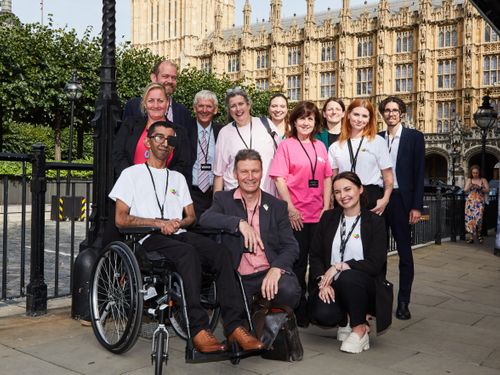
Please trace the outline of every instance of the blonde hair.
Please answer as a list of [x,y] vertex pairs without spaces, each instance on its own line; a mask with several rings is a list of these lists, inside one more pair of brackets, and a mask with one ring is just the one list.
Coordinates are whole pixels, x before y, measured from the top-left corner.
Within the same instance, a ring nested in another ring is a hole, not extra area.
[[143,92],[143,94],[141,98],[140,107],[141,111],[145,116],[147,114],[146,109],[146,99],[149,94],[152,90],[158,89],[162,91],[164,94],[168,102],[168,97],[166,93],[165,88],[162,84],[156,83],[151,83],[146,86],[146,87]]

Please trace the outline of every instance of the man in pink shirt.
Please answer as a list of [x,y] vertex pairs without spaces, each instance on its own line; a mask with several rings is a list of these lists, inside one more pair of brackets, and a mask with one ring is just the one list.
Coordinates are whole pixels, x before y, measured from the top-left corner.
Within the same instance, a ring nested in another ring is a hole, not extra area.
[[[293,235],[288,215],[288,211],[286,203],[261,190],[260,185],[262,177],[262,161],[259,153],[251,149],[243,149],[236,154],[234,165],[234,175],[239,185],[233,190],[216,192],[212,206],[201,216],[200,221],[201,226],[224,229],[227,233],[223,235],[222,242],[231,252],[234,266],[242,276],[246,293],[250,301],[253,296],[259,294],[264,298],[273,302],[295,308],[299,302],[301,291],[297,278],[292,270],[293,264],[297,258],[299,251],[297,242]],[[230,233],[241,234],[241,236],[235,236]]]

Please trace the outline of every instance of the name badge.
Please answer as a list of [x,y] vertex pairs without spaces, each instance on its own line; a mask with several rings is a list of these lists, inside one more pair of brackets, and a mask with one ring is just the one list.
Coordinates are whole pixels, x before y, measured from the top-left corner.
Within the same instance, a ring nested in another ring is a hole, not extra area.
[[200,167],[202,171],[211,171],[212,169],[212,165],[208,163],[204,163],[203,165],[202,163]]
[[308,184],[309,188],[317,188],[319,187],[319,183],[318,180],[313,179],[309,179],[311,180],[308,180]]

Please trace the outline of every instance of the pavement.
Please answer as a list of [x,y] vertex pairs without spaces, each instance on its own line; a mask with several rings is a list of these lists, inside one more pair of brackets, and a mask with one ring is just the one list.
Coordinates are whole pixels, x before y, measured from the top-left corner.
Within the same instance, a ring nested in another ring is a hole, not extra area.
[[[411,305],[412,319],[407,321],[394,320],[392,327],[382,336],[370,335],[370,349],[360,354],[347,354],[339,351],[340,344],[336,340],[336,329],[327,330],[315,327],[300,330],[304,351],[304,360],[293,363],[266,360],[259,357],[244,358],[237,366],[226,362],[216,362],[200,364],[186,364],[184,360],[184,342],[177,336],[170,341],[169,360],[164,374],[285,374],[289,375],[320,374],[456,374],[473,375],[500,374],[500,258],[493,255],[493,237],[488,237],[484,245],[446,242],[439,246],[434,245],[417,249],[414,253],[416,273]],[[34,318],[19,315],[24,304],[17,310],[14,304],[0,310],[0,374],[154,374],[150,360],[151,341],[141,337],[129,352],[121,355],[112,354],[99,345],[91,329],[70,318],[69,299],[51,300],[48,315]],[[390,256],[388,278],[397,286],[397,256]],[[11,309],[9,316],[5,309]],[[221,337],[220,329],[216,334]]]

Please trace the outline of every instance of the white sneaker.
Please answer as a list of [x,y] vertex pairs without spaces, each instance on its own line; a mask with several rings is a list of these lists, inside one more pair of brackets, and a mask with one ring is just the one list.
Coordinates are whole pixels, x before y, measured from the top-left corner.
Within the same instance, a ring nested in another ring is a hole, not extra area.
[[360,353],[365,350],[369,350],[369,340],[368,331],[361,339],[357,334],[352,332],[342,343],[340,350],[344,352],[355,353]]
[[347,339],[347,337],[351,334],[352,330],[352,329],[349,324],[348,325],[344,327],[340,326],[338,327],[337,332],[337,340],[342,342]]

